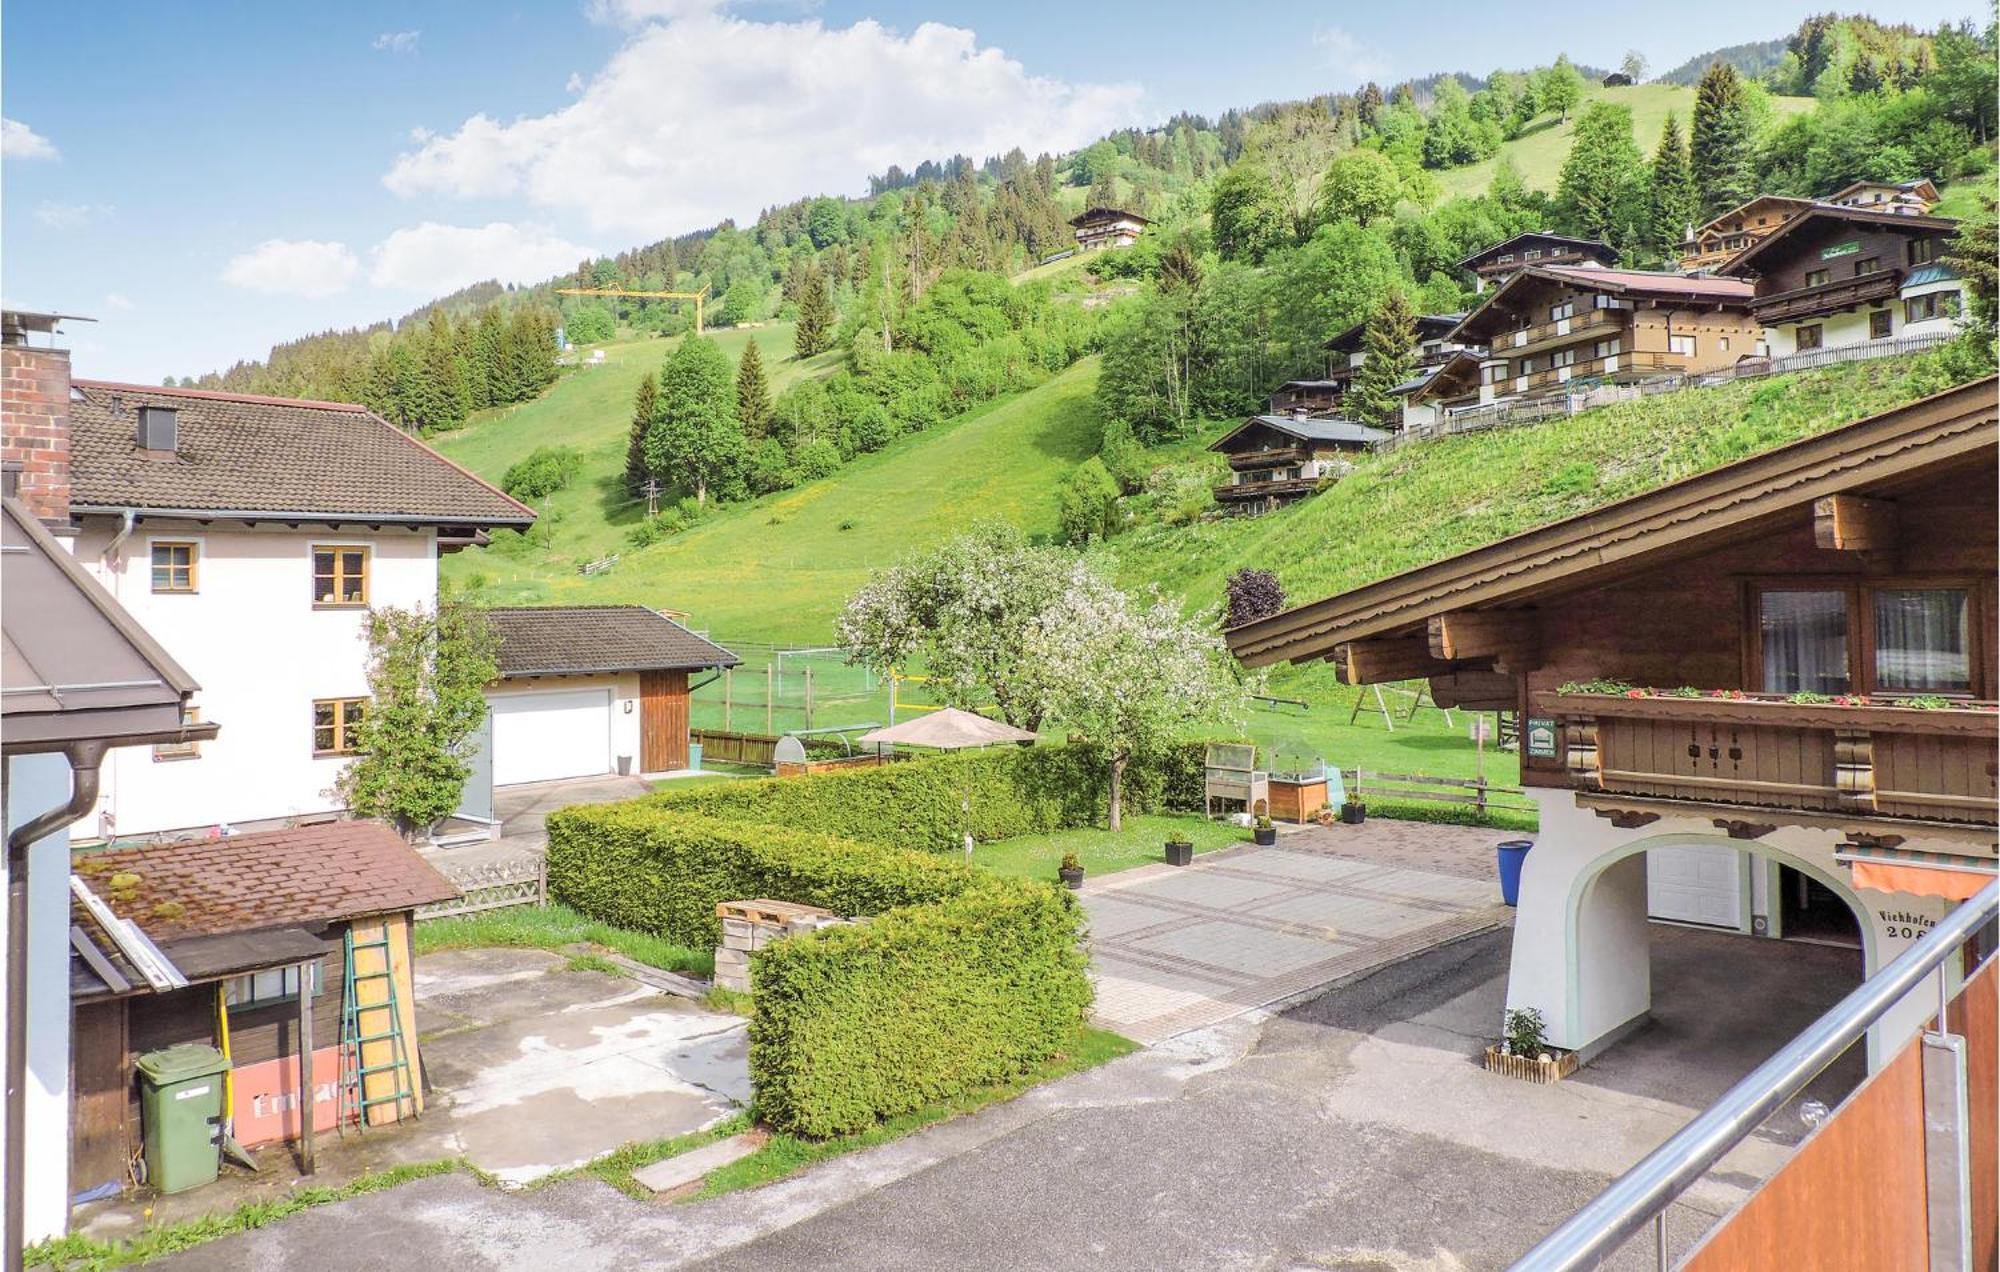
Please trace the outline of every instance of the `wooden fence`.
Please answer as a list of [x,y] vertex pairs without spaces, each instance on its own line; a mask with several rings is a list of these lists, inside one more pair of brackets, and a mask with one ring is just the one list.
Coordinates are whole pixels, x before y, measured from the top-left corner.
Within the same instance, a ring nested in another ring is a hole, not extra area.
[[778,736],[725,730],[695,729],[690,732],[691,741],[702,746],[704,762],[717,761],[769,768],[775,764],[775,748],[779,740]]
[[457,878],[451,870],[444,871],[461,890],[462,897],[418,908],[415,916],[419,921],[468,915],[489,910],[527,905],[546,906],[548,897],[545,859],[537,855],[477,869]]
[[1343,770],[1348,799],[1365,803],[1370,796],[1385,802],[1439,803],[1470,808],[1482,816],[1493,811],[1536,813],[1538,809],[1519,787],[1498,785],[1483,779],[1462,779],[1389,773],[1358,769]]

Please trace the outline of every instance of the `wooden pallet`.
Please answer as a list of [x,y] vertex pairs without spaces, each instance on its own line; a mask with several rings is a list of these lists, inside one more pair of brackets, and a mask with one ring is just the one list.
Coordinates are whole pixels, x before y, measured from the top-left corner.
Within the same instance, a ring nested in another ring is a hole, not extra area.
[[820,907],[767,899],[753,899],[717,903],[716,911],[719,918],[743,920],[753,923],[780,926],[788,925],[795,920],[830,917],[832,912]]

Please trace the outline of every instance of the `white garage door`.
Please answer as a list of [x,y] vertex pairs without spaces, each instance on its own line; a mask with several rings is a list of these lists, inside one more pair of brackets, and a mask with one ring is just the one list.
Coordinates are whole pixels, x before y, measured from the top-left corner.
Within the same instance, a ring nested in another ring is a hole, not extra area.
[[493,782],[496,786],[609,773],[611,712],[609,691],[602,688],[523,693],[490,698]]
[[1730,928],[1741,927],[1748,856],[1740,851],[1724,846],[1689,845],[1648,850],[1649,914],[1654,918]]

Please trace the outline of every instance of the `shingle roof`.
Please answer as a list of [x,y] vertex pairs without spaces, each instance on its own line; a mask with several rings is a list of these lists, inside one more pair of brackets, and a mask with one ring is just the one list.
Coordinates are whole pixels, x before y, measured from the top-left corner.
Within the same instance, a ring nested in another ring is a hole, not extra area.
[[1476,262],[1526,241],[1555,242],[1574,248],[1580,252],[1600,254],[1615,260],[1616,252],[1610,246],[1598,240],[1544,232],[1530,231],[1514,235],[1505,240],[1470,254],[1460,260],[1459,265],[1468,269]]
[[[138,509],[159,512],[242,513],[479,526],[529,525],[535,513],[361,406],[76,380],[70,405],[72,502],[79,511]],[[153,459],[136,446],[136,411],[141,405],[176,411],[177,457]]]
[[1720,299],[1750,299],[1752,290],[1743,280],[1659,271],[1643,271],[1565,266],[1549,266],[1539,272],[1603,289],[1644,294],[1691,295]]
[[[387,826],[367,821],[343,821],[288,830],[78,853],[73,867],[118,915],[138,923],[156,941],[325,922],[409,909],[458,896],[460,891]],[[118,875],[137,876],[129,886],[119,886]]]
[[1226,443],[1251,426],[1261,424],[1296,438],[1304,440],[1371,444],[1387,438],[1390,434],[1386,431],[1344,419],[1332,417],[1299,417],[1284,415],[1258,415],[1211,444],[1209,450],[1220,450]]
[[1120,220],[1130,220],[1143,225],[1154,224],[1151,220],[1139,214],[1121,209],[1094,205],[1068,220],[1072,226],[1081,226],[1086,224]]
[[1950,233],[1957,225],[1956,219],[1925,214],[1898,213],[1871,208],[1814,203],[1799,210],[1767,234],[1721,265],[1718,272],[1729,274],[1741,273],[1754,261],[1773,254],[1782,257],[1797,231],[1816,222],[1833,221],[1870,226],[1917,235],[1940,235]]
[[736,666],[740,661],[733,653],[656,612],[641,606],[600,606],[498,608],[485,611],[488,624],[500,638],[498,661],[502,679],[541,675],[654,670],[685,670]]

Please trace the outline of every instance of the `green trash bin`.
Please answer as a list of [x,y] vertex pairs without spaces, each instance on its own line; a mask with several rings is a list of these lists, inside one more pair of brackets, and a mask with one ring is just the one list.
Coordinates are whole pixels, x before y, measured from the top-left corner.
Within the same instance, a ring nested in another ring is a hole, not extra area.
[[218,1049],[204,1044],[186,1043],[145,1054],[135,1062],[141,1078],[143,1151],[148,1183],[162,1193],[179,1193],[213,1181],[219,1174],[223,1082],[222,1076],[231,1065]]

